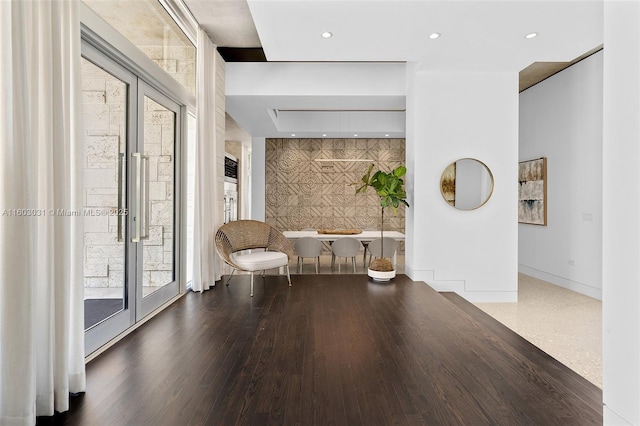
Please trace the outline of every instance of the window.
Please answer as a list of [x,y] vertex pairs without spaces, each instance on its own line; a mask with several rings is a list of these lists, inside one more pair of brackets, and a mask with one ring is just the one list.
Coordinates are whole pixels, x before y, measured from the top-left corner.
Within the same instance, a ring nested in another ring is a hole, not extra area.
[[156,0],[143,0],[139,1],[121,0],[84,0],[84,3],[100,16],[189,91],[195,95],[196,75],[196,49],[194,45],[160,3]]

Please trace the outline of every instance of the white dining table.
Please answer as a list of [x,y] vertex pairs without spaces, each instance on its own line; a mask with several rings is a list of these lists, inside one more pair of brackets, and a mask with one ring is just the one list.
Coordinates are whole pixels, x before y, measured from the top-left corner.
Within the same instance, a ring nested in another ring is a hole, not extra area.
[[[380,230],[365,230],[356,234],[331,234],[319,233],[315,230],[311,231],[283,231],[284,236],[289,239],[294,240],[304,237],[314,237],[321,241],[326,241],[331,242],[341,238],[348,237],[354,238],[362,242],[369,242],[381,237],[380,236]],[[405,234],[398,231],[384,231],[384,237],[392,238],[398,241],[405,241]],[[396,253],[394,253],[393,262],[394,268],[396,264]],[[366,249],[364,255],[366,258]]]

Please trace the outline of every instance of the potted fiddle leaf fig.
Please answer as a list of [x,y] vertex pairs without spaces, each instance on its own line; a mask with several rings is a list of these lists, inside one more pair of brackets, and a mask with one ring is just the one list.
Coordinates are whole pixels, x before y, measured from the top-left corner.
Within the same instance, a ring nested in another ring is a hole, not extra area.
[[[407,195],[404,187],[404,181],[402,178],[406,173],[406,166],[399,166],[390,172],[386,172],[379,170],[372,174],[374,164],[371,164],[366,173],[359,182],[355,182],[351,185],[360,185],[356,190],[356,194],[366,192],[369,187],[373,188],[380,199],[381,213],[381,252],[384,252],[384,212],[386,207],[391,207],[395,215],[400,204],[410,207],[406,200]],[[385,258],[377,258],[370,263],[368,271],[369,276],[378,281],[386,281],[396,276],[392,262]]]

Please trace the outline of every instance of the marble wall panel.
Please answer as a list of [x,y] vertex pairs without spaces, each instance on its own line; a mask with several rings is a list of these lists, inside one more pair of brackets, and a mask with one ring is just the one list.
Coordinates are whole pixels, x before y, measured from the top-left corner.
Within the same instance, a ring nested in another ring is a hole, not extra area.
[[167,199],[167,182],[149,182],[149,194],[150,198],[155,200],[162,199]]
[[[98,245],[89,245],[85,242],[84,253],[84,287],[122,287],[124,282],[121,277],[124,269],[124,248],[121,244],[105,244],[99,240]],[[119,279],[117,273],[120,272]]]
[[[173,121],[169,124],[162,125],[161,129],[162,131],[162,154],[169,157],[173,155],[176,136],[174,130],[175,126]],[[172,113],[171,114],[172,121],[175,119],[175,115]]]
[[111,164],[113,165],[109,169],[97,168],[93,168],[91,163],[85,171],[84,180],[87,187],[91,188],[116,187],[116,177],[117,175],[116,164]]
[[174,170],[173,163],[162,162],[162,157],[158,157],[157,166],[157,181],[166,182],[172,185],[174,176]]
[[82,93],[82,100],[83,104],[105,104],[105,91],[86,91]]
[[145,144],[144,151],[145,149],[145,154],[151,157],[160,156],[162,153],[162,145],[159,143],[152,143],[146,142]]
[[163,261],[163,250],[161,246],[143,246],[143,253],[145,265],[144,266],[144,270],[154,269],[156,264],[161,264]]
[[87,208],[97,208],[102,207],[108,209],[116,209],[118,201],[117,199],[117,195],[94,195],[88,194],[86,197],[86,205],[91,207]]
[[127,92],[126,87],[119,81],[111,79],[107,79],[105,82],[105,103],[109,104],[113,110],[122,111],[126,110],[126,106],[125,102],[127,97]]
[[98,129],[108,129],[110,125],[110,115],[109,106],[102,104],[87,104],[83,106],[83,122],[93,128]]
[[109,216],[86,216],[84,219],[84,232],[109,232]]
[[109,287],[109,279],[105,277],[96,277],[98,278],[90,277],[85,277],[84,283],[84,287],[87,288],[105,288]]
[[124,278],[124,271],[117,271],[110,268],[109,270],[108,281],[108,287],[113,288],[123,288],[124,286],[125,279]]
[[169,201],[151,201],[150,221],[151,225],[157,225],[166,227],[171,228],[173,223],[173,202]]
[[155,287],[159,287],[163,286],[168,283],[170,283],[173,279],[173,275],[172,271],[154,270],[149,272],[149,281],[144,284],[146,286]]
[[100,264],[94,264],[92,265],[84,265],[84,277],[108,277],[108,265]]
[[84,237],[85,244],[102,245],[118,245],[123,243],[118,241],[116,235],[112,233],[106,232],[85,232]]
[[152,246],[164,246],[163,226],[149,226],[149,235],[147,240],[145,240],[145,245]]

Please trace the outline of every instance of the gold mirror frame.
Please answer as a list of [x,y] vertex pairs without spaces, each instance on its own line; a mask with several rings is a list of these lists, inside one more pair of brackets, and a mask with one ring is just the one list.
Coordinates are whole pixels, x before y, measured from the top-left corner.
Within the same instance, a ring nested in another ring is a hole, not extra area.
[[[440,183],[440,188],[443,199],[450,205],[456,209],[468,211],[477,209],[486,204],[492,195],[494,187],[494,180],[492,172],[486,164],[479,160],[472,158],[460,158],[447,166],[442,173]],[[481,172],[486,171],[489,181],[490,187],[485,191],[480,192],[479,197],[483,196],[483,192],[486,194],[483,199],[472,207],[465,208],[456,206],[456,186],[458,167],[458,163],[462,161],[472,161],[482,166]]]

